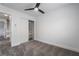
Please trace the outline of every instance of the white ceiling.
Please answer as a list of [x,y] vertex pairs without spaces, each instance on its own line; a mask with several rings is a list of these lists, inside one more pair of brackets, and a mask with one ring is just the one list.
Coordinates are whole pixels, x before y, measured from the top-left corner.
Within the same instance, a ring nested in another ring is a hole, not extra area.
[[[24,9],[26,9],[31,8],[35,6],[35,3],[0,3],[3,5],[8,7],[19,11],[25,13],[29,14],[35,17],[39,17],[37,16],[44,15],[39,12],[33,11],[34,10],[30,11],[24,11]],[[39,8],[43,10],[45,13],[45,14],[52,11],[53,10],[67,4],[68,3],[41,3]]]
[[5,13],[0,12],[0,19],[8,19],[9,15]]

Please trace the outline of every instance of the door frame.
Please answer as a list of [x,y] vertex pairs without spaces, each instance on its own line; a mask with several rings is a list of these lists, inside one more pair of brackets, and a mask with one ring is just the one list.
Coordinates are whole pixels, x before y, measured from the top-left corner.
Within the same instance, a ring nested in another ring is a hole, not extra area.
[[33,28],[34,26],[33,31],[33,41],[35,38],[35,21],[33,20],[28,20],[28,40],[30,41],[29,37],[30,39],[29,27],[29,22],[32,21],[33,21]]

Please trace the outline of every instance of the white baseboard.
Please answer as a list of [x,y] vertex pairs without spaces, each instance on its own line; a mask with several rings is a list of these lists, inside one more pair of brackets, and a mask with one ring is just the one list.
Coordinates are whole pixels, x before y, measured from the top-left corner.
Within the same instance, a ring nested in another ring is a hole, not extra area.
[[66,49],[76,52],[79,52],[79,49],[70,47],[71,46],[62,45],[55,43],[49,42],[42,40],[37,40],[44,43],[45,43],[56,46]]
[[11,44],[11,47],[14,47],[24,43],[28,42],[28,40],[20,42],[13,44]]

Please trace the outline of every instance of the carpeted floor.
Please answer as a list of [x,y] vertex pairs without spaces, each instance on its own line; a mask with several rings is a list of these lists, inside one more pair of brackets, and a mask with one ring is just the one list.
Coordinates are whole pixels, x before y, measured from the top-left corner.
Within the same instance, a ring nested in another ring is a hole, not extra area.
[[11,47],[10,44],[10,42],[8,42],[4,44],[0,45],[0,56],[79,56],[79,53],[68,50],[54,46],[50,45],[37,41],[33,40],[35,41],[31,41],[27,42],[15,47]]

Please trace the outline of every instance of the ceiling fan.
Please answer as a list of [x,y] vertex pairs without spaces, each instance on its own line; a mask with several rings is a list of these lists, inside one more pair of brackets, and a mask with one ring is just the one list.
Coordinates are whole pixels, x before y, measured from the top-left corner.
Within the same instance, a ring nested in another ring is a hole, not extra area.
[[46,14],[45,13],[43,10],[39,9],[40,3],[36,3],[35,7],[34,8],[24,9],[26,11],[33,10],[41,12],[42,14]]

